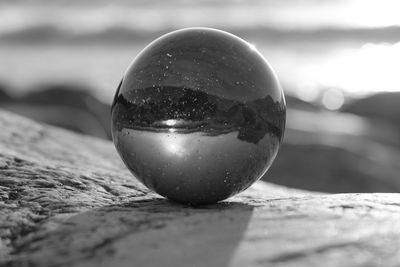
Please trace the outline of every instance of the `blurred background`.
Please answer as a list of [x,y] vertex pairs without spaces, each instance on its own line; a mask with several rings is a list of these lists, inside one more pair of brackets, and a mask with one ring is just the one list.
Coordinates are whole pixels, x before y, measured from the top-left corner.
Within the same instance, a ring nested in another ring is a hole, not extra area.
[[276,71],[286,94],[288,108],[286,133],[284,143],[272,167],[262,179],[275,183],[304,189],[328,192],[400,192],[400,28],[400,2],[395,0],[247,0],[202,0],[198,1],[126,0],[107,1],[103,0],[0,0],[0,107],[40,121],[106,139],[110,139],[109,124],[109,109],[114,93],[125,70],[140,50],[151,41],[163,34],[183,27],[200,26],[214,27],[234,33],[252,43],[268,60]]

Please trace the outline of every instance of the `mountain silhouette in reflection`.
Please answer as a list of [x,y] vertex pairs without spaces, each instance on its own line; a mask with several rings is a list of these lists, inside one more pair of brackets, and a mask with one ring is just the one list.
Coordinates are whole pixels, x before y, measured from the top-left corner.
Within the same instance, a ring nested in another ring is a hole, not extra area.
[[[153,131],[161,131],[173,128],[177,131],[184,133],[200,131],[210,135],[217,135],[234,131],[239,131],[238,138],[246,142],[256,143],[269,133],[281,140],[283,136],[285,121],[285,105],[283,101],[281,102],[274,101],[271,96],[256,100],[242,103],[238,101],[226,99],[197,90],[172,86],[168,87],[154,87],[132,90],[125,96],[117,91],[118,96],[113,103],[113,117],[116,121],[116,127],[120,130],[123,128],[132,128]],[[174,121],[173,125],[164,122],[167,121]]]

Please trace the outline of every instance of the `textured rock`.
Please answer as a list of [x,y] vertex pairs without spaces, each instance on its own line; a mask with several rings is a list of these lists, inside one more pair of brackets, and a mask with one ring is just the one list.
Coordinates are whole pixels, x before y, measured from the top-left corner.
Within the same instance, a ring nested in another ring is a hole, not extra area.
[[399,266],[400,259],[400,194],[344,194],[332,195],[312,193],[282,187],[260,182],[238,196],[212,206],[190,207],[170,202],[149,192],[130,175],[119,159],[112,144],[106,141],[79,135],[48,126],[43,126],[7,112],[0,112],[0,245],[0,266],[11,266],[269,266]]

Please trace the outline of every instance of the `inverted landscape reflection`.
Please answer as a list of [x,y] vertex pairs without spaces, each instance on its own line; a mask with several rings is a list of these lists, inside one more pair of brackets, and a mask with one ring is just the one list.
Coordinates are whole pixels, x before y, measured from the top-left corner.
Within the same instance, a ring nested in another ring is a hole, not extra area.
[[120,114],[116,124],[117,130],[124,128],[159,132],[162,131],[186,133],[193,132],[202,132],[207,135],[216,135],[228,133],[234,131],[238,132],[238,139],[252,143],[256,143],[263,138],[265,134],[270,133],[280,140],[282,140],[285,121],[284,118],[285,109],[284,102],[274,102],[270,96],[245,103],[221,98],[216,96],[207,94],[203,92],[189,89],[170,87],[164,87],[162,88],[147,88],[139,91],[135,89],[134,94],[140,95],[140,101],[128,101],[121,93],[116,99],[114,106],[118,114]]

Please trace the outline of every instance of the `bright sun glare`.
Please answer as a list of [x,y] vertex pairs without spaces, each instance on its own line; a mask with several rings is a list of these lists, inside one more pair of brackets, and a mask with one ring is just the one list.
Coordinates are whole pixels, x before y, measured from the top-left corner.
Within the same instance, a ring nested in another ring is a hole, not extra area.
[[373,92],[382,91],[397,91],[400,87],[400,77],[397,72],[400,68],[400,42],[394,45],[382,44],[367,44],[361,47],[359,50],[352,53],[345,53],[341,56],[333,58],[329,61],[320,70],[318,77],[320,77],[320,83],[329,86],[343,88],[350,93],[361,94],[367,91]]
[[[366,44],[355,50],[346,50],[322,64],[319,64],[308,70],[308,75],[313,78],[318,86],[329,89],[323,92],[321,100],[323,105],[329,109],[339,109],[344,102],[344,92],[349,95],[356,96],[361,96],[370,93],[386,91],[400,91],[400,75],[397,73],[400,68],[400,42],[395,44]],[[309,87],[306,95],[302,90],[304,100],[315,100],[318,96],[317,91]]]

